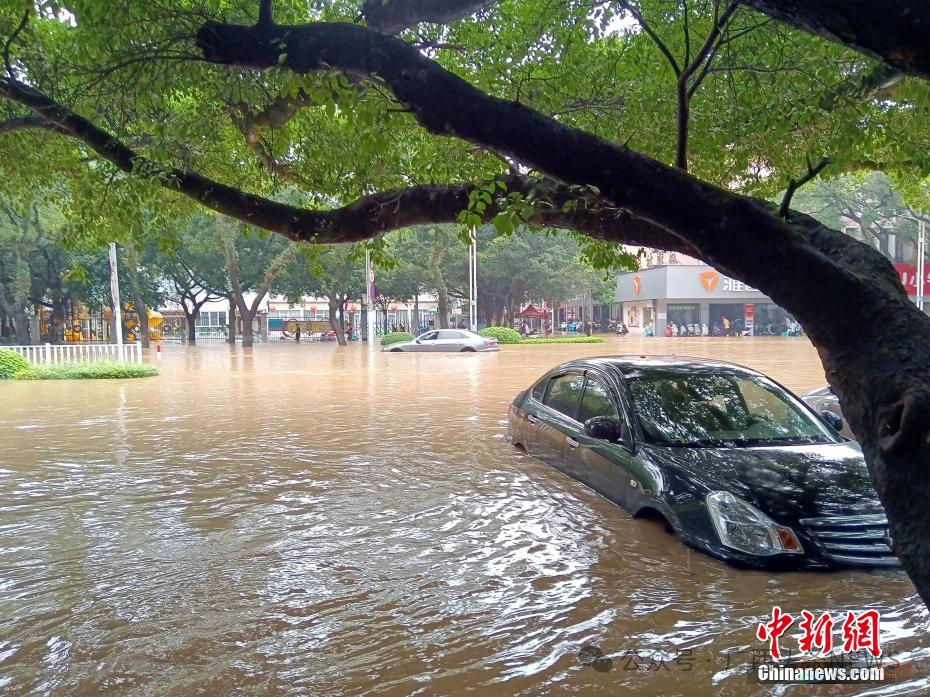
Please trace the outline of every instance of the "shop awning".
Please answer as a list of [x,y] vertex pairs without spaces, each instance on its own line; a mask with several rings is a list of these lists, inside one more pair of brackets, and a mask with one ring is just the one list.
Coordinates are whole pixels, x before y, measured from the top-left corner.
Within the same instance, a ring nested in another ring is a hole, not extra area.
[[522,310],[514,314],[515,318],[546,320],[550,318],[550,314],[546,311],[535,308],[534,305],[531,304]]

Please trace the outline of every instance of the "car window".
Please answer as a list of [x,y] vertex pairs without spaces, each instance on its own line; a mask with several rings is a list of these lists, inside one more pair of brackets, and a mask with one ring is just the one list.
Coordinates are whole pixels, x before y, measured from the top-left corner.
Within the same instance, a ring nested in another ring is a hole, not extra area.
[[583,423],[594,416],[606,416],[618,418],[618,412],[607,387],[598,380],[588,375],[578,414],[578,421]]
[[584,382],[584,376],[576,373],[569,373],[551,379],[543,402],[551,408],[556,410],[573,419],[576,417]]
[[429,332],[421,336],[420,339],[422,341],[429,341],[436,340],[439,334],[438,330],[437,331]]
[[457,331],[447,331],[439,331],[439,339],[462,339],[462,334]]
[[545,392],[548,383],[548,379],[542,379],[536,383],[532,389],[532,398],[542,403]]
[[754,376],[703,373],[683,374],[662,373],[635,377],[629,381],[637,417],[648,440],[658,445],[682,445],[692,447],[731,445],[795,444],[833,442],[833,436],[816,420],[794,403],[791,397],[775,384]]

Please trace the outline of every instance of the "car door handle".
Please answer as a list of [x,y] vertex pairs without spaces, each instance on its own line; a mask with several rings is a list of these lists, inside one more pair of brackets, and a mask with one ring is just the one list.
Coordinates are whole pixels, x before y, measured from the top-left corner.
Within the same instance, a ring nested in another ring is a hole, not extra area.
[[528,415],[527,418],[530,423],[535,424],[539,422],[539,418],[532,415]]
[[570,437],[566,437],[566,441],[571,448],[577,448],[580,444],[579,442],[575,440]]

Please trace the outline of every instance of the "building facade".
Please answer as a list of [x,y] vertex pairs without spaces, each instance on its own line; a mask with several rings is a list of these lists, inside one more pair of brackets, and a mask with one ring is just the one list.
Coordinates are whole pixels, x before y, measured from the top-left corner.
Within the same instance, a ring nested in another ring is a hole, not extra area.
[[674,327],[677,335],[684,326],[688,333],[693,333],[693,327],[707,327],[708,333],[713,334],[715,327],[723,327],[726,317],[734,333],[747,334],[781,334],[787,320],[794,321],[787,313],[761,292],[737,280],[728,277],[709,266],[701,264],[688,265],[656,266],[618,275],[616,297],[620,315],[631,332],[642,333],[651,322],[656,336],[665,336],[667,326]]

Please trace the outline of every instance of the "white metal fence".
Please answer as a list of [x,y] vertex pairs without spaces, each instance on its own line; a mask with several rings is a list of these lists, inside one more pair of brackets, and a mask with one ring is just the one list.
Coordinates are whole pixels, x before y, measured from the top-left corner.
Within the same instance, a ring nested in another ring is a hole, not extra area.
[[0,345],[0,348],[12,350],[24,356],[30,363],[39,365],[48,364],[83,363],[110,360],[135,363],[142,363],[141,342],[120,345],[114,344],[76,344],[54,345],[47,343],[43,345],[16,345],[6,346]]

